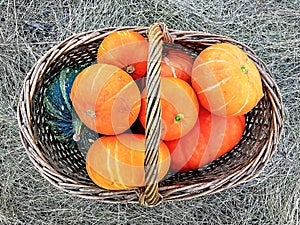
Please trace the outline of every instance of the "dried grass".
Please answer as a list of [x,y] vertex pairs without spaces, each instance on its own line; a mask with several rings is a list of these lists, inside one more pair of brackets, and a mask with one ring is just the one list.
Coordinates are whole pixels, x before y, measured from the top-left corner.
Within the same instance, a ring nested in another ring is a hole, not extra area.
[[[292,1],[259,0],[249,1],[223,1],[219,0],[207,1],[201,0],[137,1],[131,0],[71,1],[0,0],[0,128],[2,136],[0,142],[0,224],[40,224],[144,224],[266,224],[299,225],[300,183],[300,137],[299,133],[300,95],[300,69],[299,65],[300,39],[299,29],[300,17],[300,2],[296,0]],[[19,139],[16,112],[18,97],[26,73],[37,59],[43,55],[49,48],[72,34],[89,30],[112,26],[135,25],[147,26],[157,21],[163,21],[171,28],[185,30],[196,30],[225,35],[241,41],[252,47],[260,58],[264,60],[273,73],[281,90],[286,113],[285,130],[276,152],[261,175],[256,179],[220,193],[188,201],[165,203],[151,209],[129,204],[107,204],[75,197],[58,190],[41,177],[28,158]]]

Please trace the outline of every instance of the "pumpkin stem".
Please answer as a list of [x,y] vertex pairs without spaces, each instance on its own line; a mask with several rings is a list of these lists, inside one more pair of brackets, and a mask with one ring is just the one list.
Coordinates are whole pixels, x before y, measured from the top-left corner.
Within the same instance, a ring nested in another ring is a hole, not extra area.
[[88,115],[93,118],[96,118],[96,114],[94,110],[88,109],[90,110],[87,110]]
[[177,114],[174,119],[175,123],[177,123],[181,121],[184,117],[184,115],[182,114]]
[[248,74],[248,70],[245,66],[241,66],[241,69],[243,73]]
[[76,133],[74,133],[73,138],[74,141],[77,142],[80,140],[80,135]]
[[82,126],[83,124],[81,120],[77,118],[74,118],[73,121],[73,126],[74,132],[73,139],[76,143],[77,142],[81,139],[80,138]]
[[128,65],[130,66],[127,66],[123,69],[129,74],[133,74],[135,71],[135,67],[132,65]]

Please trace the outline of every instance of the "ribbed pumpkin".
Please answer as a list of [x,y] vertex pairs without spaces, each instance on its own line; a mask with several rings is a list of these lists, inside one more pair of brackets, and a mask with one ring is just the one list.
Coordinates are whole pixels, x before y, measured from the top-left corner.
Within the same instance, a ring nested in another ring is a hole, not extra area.
[[200,106],[198,119],[196,124],[188,134],[179,139],[171,141],[165,141],[165,142],[169,149],[171,154],[171,167],[173,171],[186,172],[197,169],[220,157],[232,149],[239,142],[242,137],[243,132],[245,128],[245,117],[244,115],[229,117],[218,116],[211,113],[201,106]]
[[98,49],[97,56],[97,62],[101,63],[114,65],[122,69],[132,76],[135,80],[145,76],[147,69],[148,43],[146,39],[140,34],[132,30],[122,30],[113,32],[103,39]]
[[[161,140],[172,140],[177,139],[183,136],[192,129],[196,122],[198,117],[199,105],[196,94],[190,85],[182,79],[170,77],[161,78],[161,89],[160,98],[162,114],[161,115],[162,123],[162,127]],[[146,89],[142,93],[142,98],[141,109],[140,113],[139,118],[143,126],[146,127],[146,106],[147,102]]]
[[[133,187],[144,186],[145,184],[144,160],[145,156],[145,135],[141,134],[123,134],[115,136],[104,136],[95,141],[88,152],[86,160],[86,168],[90,177],[94,183],[103,188],[111,190],[119,190]],[[168,172],[170,164],[170,155],[167,147],[162,141],[159,145],[158,168],[158,180],[161,180]]]
[[91,129],[99,133],[107,135],[112,135],[121,133],[128,129],[134,122],[137,118],[140,110],[140,106],[141,102],[140,97],[140,92],[132,77],[121,69],[115,66],[106,64],[95,64],[86,68],[76,77],[71,90],[71,97],[72,103],[79,117],[83,123]]
[[100,136],[97,133],[87,128],[81,121],[78,117],[72,106],[70,95],[71,88],[75,78],[84,67],[80,67],[78,68],[66,68],[61,71],[60,74],[53,79],[46,90],[43,99],[44,113],[45,121],[48,125],[51,132],[57,141],[68,143],[69,147],[72,148],[78,147],[81,148],[88,149],[92,142]]
[[236,46],[228,43],[222,43],[220,44],[215,44],[205,49],[199,54],[194,62],[192,72],[192,85],[198,96],[199,101],[206,109],[215,114],[225,116],[241,115],[245,114],[255,107],[263,95],[261,78],[258,70],[252,60],[248,57],[246,53]]
[[178,78],[182,79],[188,83],[191,83],[191,75],[192,71],[193,61],[192,57],[186,52],[182,49],[178,49],[174,47],[170,46],[166,46],[163,50],[162,56],[161,69],[161,76],[164,77],[171,77]]

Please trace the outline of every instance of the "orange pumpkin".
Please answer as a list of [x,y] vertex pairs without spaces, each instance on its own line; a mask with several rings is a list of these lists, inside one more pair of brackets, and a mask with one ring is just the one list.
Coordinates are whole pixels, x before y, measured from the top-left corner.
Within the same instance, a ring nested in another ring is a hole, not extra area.
[[[88,151],[86,161],[86,168],[90,178],[92,179],[95,184],[106,189],[115,190],[119,190],[133,187],[144,186],[145,184],[145,172],[144,168],[145,148],[145,135],[139,134],[123,134],[115,136],[104,136],[95,141]],[[169,169],[170,163],[170,155],[167,147],[162,141],[159,145],[158,170],[158,180],[161,180],[165,176]]]
[[229,117],[218,116],[211,113],[200,106],[198,121],[191,131],[186,135],[179,139],[171,141],[164,141],[170,150],[171,158],[171,169],[175,171],[186,172],[197,169],[200,167],[205,165],[228,152],[241,140],[245,125],[245,115]]
[[119,68],[112,65],[102,64],[95,64],[84,69],[76,78],[72,86],[70,97],[75,110],[82,122],[91,129],[103,134],[110,135],[121,133],[129,128],[137,118],[140,110],[140,92],[137,86],[131,76]]
[[[161,139],[166,140],[172,140],[177,139],[184,135],[192,129],[196,122],[198,117],[199,105],[197,97],[192,88],[188,83],[178,78],[173,78],[170,77],[166,78],[161,78],[161,99],[160,97],[162,113],[161,115],[162,123],[162,128]],[[143,126],[145,127],[146,119],[146,105],[147,101],[146,96],[146,89],[144,89],[142,93],[141,109],[140,113],[139,118]]]
[[173,48],[171,47],[167,47],[163,49],[163,54],[161,65],[161,76],[164,77],[173,77],[182,79],[187,82],[191,84],[191,75],[193,63],[193,60],[190,55],[182,50]]
[[228,43],[222,43],[220,44],[215,44],[205,49],[199,54],[194,62],[192,72],[192,85],[197,94],[199,101],[206,109],[215,114],[225,116],[232,116],[245,114],[255,107],[263,95],[261,79],[259,72],[252,60],[248,57],[246,53],[236,46]]
[[146,39],[140,34],[132,30],[123,30],[119,31],[115,31],[104,38],[98,49],[97,56],[97,62],[102,63],[114,65],[122,69],[132,76],[135,80],[145,76],[147,69],[148,43]]

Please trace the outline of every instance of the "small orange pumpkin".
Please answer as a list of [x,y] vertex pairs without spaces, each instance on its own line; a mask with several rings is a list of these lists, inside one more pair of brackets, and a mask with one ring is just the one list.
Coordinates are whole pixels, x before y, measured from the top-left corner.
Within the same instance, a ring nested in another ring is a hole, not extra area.
[[105,64],[95,64],[84,69],[76,78],[72,86],[70,97],[75,110],[82,122],[91,129],[96,131],[99,133],[107,135],[119,134],[128,129],[134,122],[137,118],[140,110],[141,99],[140,101],[140,92],[137,86],[131,76],[116,66]]
[[[145,171],[144,167],[145,149],[145,135],[141,134],[123,134],[115,136],[104,136],[95,141],[88,151],[86,161],[86,168],[90,178],[92,179],[95,184],[106,189],[113,190],[119,190],[133,187],[144,186],[145,184]],[[159,145],[158,168],[158,180],[161,180],[168,172],[170,164],[170,155],[167,146],[161,141]]]
[[193,128],[188,134],[179,139],[171,141],[165,141],[170,151],[171,157],[171,169],[175,171],[186,172],[197,169],[200,167],[205,165],[228,152],[239,142],[242,137],[243,132],[245,128],[245,117],[244,115],[229,117],[218,116],[211,113],[201,106],[200,106],[198,119],[195,126]]
[[[172,140],[180,138],[192,129],[196,122],[198,117],[199,105],[197,97],[192,88],[188,83],[181,79],[170,77],[165,78],[161,78],[161,92],[160,96],[162,115],[161,113],[162,124],[162,128],[161,139],[166,140]],[[144,89],[142,93],[141,109],[140,111],[139,118],[143,126],[146,127],[146,105],[147,101],[146,94],[146,89]]]
[[236,46],[228,43],[223,43],[219,44],[215,44],[203,50],[198,56],[194,62],[192,72],[192,85],[197,94],[199,101],[206,109],[215,114],[225,116],[241,115],[246,113],[256,106],[259,100],[263,97],[262,84],[259,72],[252,60],[248,57],[246,53]]
[[98,49],[97,56],[97,62],[102,63],[114,65],[122,69],[132,76],[136,80],[146,75],[147,69],[148,43],[146,39],[140,34],[132,30],[122,30],[113,32],[104,38]]
[[182,79],[188,83],[191,83],[191,75],[193,63],[193,60],[191,56],[187,53],[182,50],[173,48],[171,47],[167,47],[163,49],[163,50],[161,66],[161,76],[164,77],[173,77]]

